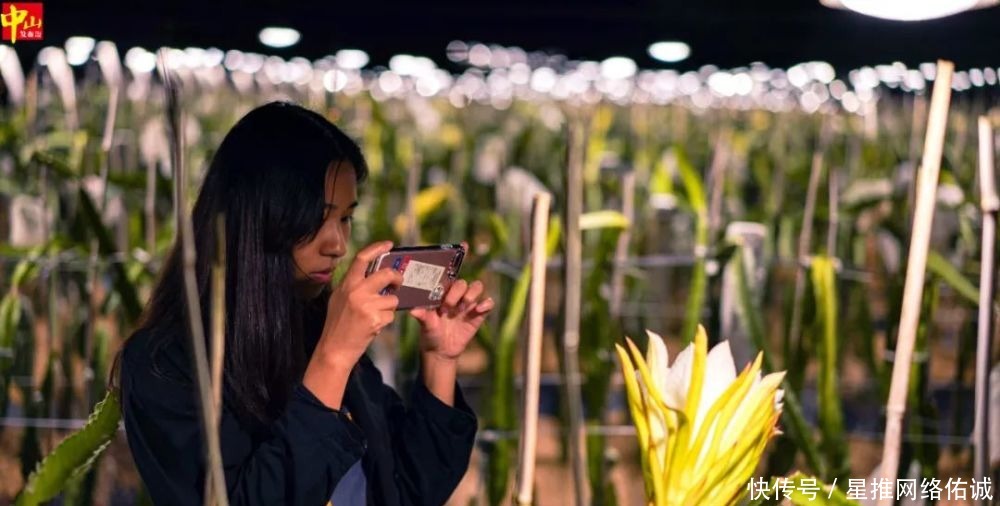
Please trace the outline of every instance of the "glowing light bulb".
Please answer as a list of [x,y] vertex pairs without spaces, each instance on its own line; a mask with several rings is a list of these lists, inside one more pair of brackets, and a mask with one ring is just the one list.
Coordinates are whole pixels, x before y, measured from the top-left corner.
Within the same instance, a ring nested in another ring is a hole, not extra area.
[[870,16],[893,20],[906,21],[914,21],[938,18],[948,16],[972,9],[997,5],[1000,0],[819,0],[828,7],[847,9]]
[[649,46],[648,52],[651,57],[660,61],[671,63],[686,60],[690,55],[691,50],[687,43],[677,41],[660,41]]
[[283,27],[266,27],[259,32],[259,39],[261,43],[267,46],[277,48],[283,48],[293,46],[299,41],[301,36],[299,32],[293,28]]

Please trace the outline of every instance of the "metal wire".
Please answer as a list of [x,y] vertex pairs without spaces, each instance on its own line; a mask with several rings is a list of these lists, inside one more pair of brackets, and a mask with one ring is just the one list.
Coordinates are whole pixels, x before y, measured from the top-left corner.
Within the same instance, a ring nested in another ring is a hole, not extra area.
[[[15,428],[30,428],[57,430],[76,430],[81,428],[87,423],[87,419],[36,418],[8,416],[0,419],[0,426]],[[938,435],[919,436],[903,435],[904,442],[931,442],[942,445],[972,446],[971,435]],[[588,435],[599,435],[611,437],[630,437],[635,435],[635,427],[630,425],[592,425],[585,428]],[[518,438],[519,431],[506,431],[486,429],[477,432],[477,441],[482,442],[491,442]],[[859,431],[849,431],[849,435],[858,438],[871,441],[881,441],[885,435],[879,432]],[[549,435],[565,436],[566,432],[562,428],[542,427],[539,432]],[[119,427],[119,432],[124,432],[124,427]]]

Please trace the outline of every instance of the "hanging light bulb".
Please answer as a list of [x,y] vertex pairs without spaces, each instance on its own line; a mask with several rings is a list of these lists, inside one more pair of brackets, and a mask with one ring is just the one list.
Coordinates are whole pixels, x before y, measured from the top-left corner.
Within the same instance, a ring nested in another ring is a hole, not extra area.
[[300,32],[292,28],[284,27],[267,27],[261,30],[258,37],[261,43],[267,46],[275,48],[283,48],[295,45],[301,38]]
[[657,60],[670,63],[684,60],[690,56],[691,50],[689,45],[683,42],[677,41],[662,41],[651,44],[647,50],[650,56]]
[[893,20],[906,21],[915,21],[939,18],[948,16],[972,9],[991,7],[1000,4],[1000,0],[819,0],[826,7],[852,10],[870,16]]

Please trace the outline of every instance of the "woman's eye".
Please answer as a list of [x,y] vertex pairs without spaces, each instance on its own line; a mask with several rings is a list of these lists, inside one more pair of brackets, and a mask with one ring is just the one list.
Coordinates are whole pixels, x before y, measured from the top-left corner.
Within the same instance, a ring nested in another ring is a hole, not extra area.
[[341,220],[342,224],[343,223],[349,224],[353,222],[353,216],[344,216]]

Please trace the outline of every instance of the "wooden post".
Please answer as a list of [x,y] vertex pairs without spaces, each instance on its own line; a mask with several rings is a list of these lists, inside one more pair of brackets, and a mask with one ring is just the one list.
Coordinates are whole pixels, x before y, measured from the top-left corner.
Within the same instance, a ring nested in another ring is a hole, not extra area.
[[[910,242],[898,338],[893,359],[893,366],[887,411],[885,438],[881,467],[882,477],[895,483],[898,471],[903,416],[905,412],[911,365],[919,318],[934,211],[936,206],[936,195],[950,99],[953,70],[953,62],[938,60],[922,162],[919,170],[914,218]],[[894,499],[880,499],[878,506],[892,506]]]
[[714,242],[722,222],[723,195],[725,190],[725,182],[727,169],[730,163],[732,147],[732,131],[724,128],[719,134],[714,147],[713,157],[710,165],[708,182],[709,200],[709,208],[708,233],[709,241]]
[[[976,361],[974,454],[974,468],[973,479],[982,480],[990,474],[990,448],[989,441],[990,419],[990,387],[989,380],[992,338],[994,331],[993,305],[996,292],[996,273],[997,257],[996,250],[997,228],[997,219],[1000,212],[1000,198],[996,188],[994,159],[995,155],[993,130],[987,117],[981,116],[978,121],[979,139],[979,166],[982,219],[982,242],[979,294],[978,331],[977,336]],[[981,498],[977,504],[983,506],[987,504],[985,499]]]
[[195,271],[196,254],[193,227],[187,209],[183,157],[183,137],[179,94],[172,73],[167,69],[163,52],[160,52],[159,58],[166,96],[166,109],[168,130],[170,138],[171,163],[174,173],[174,204],[180,242],[182,249],[183,278],[185,291],[185,300],[188,310],[188,323],[193,355],[195,377],[202,421],[202,428],[206,449],[206,482],[210,482],[213,493],[204,495],[204,505],[228,506],[227,489],[223,472],[218,425],[219,417],[215,411],[206,347],[205,333]]
[[528,338],[525,350],[523,393],[522,433],[519,450],[519,463],[516,490],[516,500],[519,505],[526,506],[532,503],[538,429],[540,376],[544,315],[547,255],[546,246],[548,231],[548,220],[551,195],[545,192],[536,194],[534,200],[531,255],[531,283],[529,297]]
[[419,190],[421,178],[421,165],[422,163],[418,145],[415,138],[411,138],[406,141],[408,147],[412,152],[412,161],[407,171],[405,200],[407,221],[407,227],[404,234],[404,238],[407,244],[414,245],[419,241],[420,235],[418,219],[416,215],[415,200]]
[[[100,279],[98,274],[99,264],[99,243],[96,237],[91,239],[87,273],[87,284],[90,290],[88,308],[88,318],[84,343],[84,366],[88,373],[84,380],[83,398],[86,406],[91,402],[91,388],[92,376],[91,363],[93,359],[93,345],[100,302],[98,298]],[[113,144],[120,89],[119,82],[109,82],[109,105],[105,120],[101,145],[100,194],[95,203],[98,220],[103,221],[104,213],[107,206],[107,198],[110,167],[110,157]]]
[[151,258],[155,255],[156,245],[156,225],[155,204],[157,177],[156,170],[156,160],[150,159],[146,169],[146,190],[144,202],[145,230],[145,243],[148,256]]
[[[223,374],[224,364],[226,307],[225,298],[225,235],[224,218],[221,214],[216,219],[216,235],[217,241],[215,262],[211,269],[211,321],[209,369],[214,417],[213,426],[217,432],[220,426],[222,409]],[[210,500],[215,501],[214,485],[215,479],[205,479],[205,493],[206,501]]]
[[578,352],[579,352],[582,278],[582,233],[579,223],[583,205],[583,156],[585,145],[583,125],[578,121],[571,121],[569,126],[566,224],[565,301],[565,316],[563,346],[565,377],[564,381],[566,390],[569,421],[569,433],[568,438],[575,493],[575,505],[580,506],[589,506],[589,498],[586,468],[586,446]]
[[796,270],[791,321],[787,340],[793,353],[800,349],[801,331],[806,283],[806,268],[809,262],[808,256],[811,248],[814,216],[821,174],[823,170],[823,156],[832,136],[832,118],[824,118],[816,148],[812,157],[804,211],[803,225],[799,236],[795,260],[796,264]]
[[[632,227],[630,226],[623,230],[617,239],[612,276],[610,311],[612,317],[617,319],[621,317],[625,293],[625,263],[627,259]],[[636,174],[635,170],[630,170],[622,177],[622,213],[630,224],[634,223],[635,211],[635,194]]]
[[839,228],[839,182],[838,169],[831,167],[828,171],[828,197],[829,215],[826,244],[827,255],[835,259],[837,258],[837,243]]
[[216,423],[218,426],[222,410],[222,400],[226,318],[225,314],[226,308],[225,286],[226,272],[226,252],[225,219],[223,215],[218,215],[216,219],[216,235],[217,241],[215,265],[212,266],[212,301],[211,354],[211,373],[213,392],[213,402],[216,413]]

